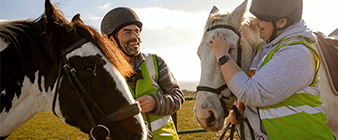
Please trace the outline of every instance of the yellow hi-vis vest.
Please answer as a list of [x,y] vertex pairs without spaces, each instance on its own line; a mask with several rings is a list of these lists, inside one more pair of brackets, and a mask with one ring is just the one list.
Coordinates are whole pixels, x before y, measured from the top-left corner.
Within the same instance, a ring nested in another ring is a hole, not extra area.
[[[140,97],[144,95],[147,95],[159,92],[162,92],[158,84],[157,85],[158,77],[158,67],[157,62],[156,55],[152,54],[142,54],[145,59],[145,61],[138,67],[141,69],[143,78],[136,81],[135,94],[129,85],[130,90],[134,98],[136,98]],[[143,117],[145,122],[150,123],[152,131],[152,139],[155,140],[178,140],[178,136],[176,132],[175,126],[172,119],[170,115],[162,116],[157,116],[150,114],[152,113],[147,113],[147,116],[146,114],[142,114]],[[147,117],[149,117],[149,121],[148,121]]]
[[[315,61],[315,66],[316,74],[312,83],[305,90],[301,90],[295,93],[287,99],[275,105],[267,106],[263,107],[259,107],[259,114],[260,118],[270,140],[276,140],[325,140],[329,140],[334,139],[333,134],[331,129],[326,126],[327,122],[326,115],[321,102],[319,95],[313,94],[319,91],[315,91],[312,87],[317,84],[317,75],[319,68],[319,60],[318,55],[314,48],[309,44],[303,38],[299,37],[295,37],[293,38],[288,38],[283,40],[267,54],[263,63],[260,68],[262,68],[273,56],[280,48],[291,45],[298,44],[303,44],[309,48],[313,53]],[[262,45],[261,43],[257,50],[257,52],[261,49]]]

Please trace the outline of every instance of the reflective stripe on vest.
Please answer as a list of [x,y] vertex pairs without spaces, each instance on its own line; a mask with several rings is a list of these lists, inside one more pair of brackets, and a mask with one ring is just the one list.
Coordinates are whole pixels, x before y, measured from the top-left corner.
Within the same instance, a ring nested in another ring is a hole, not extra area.
[[[133,94],[134,98],[141,97],[139,96],[147,95],[155,93],[162,91],[157,83],[158,79],[158,69],[156,55],[152,54],[142,54],[145,60],[140,66],[142,72],[143,78],[144,79],[139,79],[136,84],[135,90],[135,94],[129,85],[130,90]],[[158,130],[170,122],[172,119],[170,115],[162,116],[156,116],[149,113],[149,120],[151,125],[152,131]],[[146,114],[142,114],[143,117],[146,122],[148,122]]]
[[168,123],[172,121],[172,120],[171,116],[167,115],[168,116],[165,116],[159,119],[152,122],[151,121],[151,125],[152,131],[158,130],[159,129]]
[[[323,105],[318,94],[320,90],[316,90],[317,80],[317,73],[319,69],[319,59],[317,54],[313,47],[306,42],[303,38],[293,38],[290,42],[290,38],[282,40],[280,43],[267,54],[260,68],[262,68],[268,61],[272,59],[273,55],[282,47],[289,46],[295,44],[303,44],[309,48],[313,52],[315,61],[315,67],[316,73],[313,81],[307,89],[312,89],[308,90],[303,89],[295,93],[287,99],[275,105],[267,106],[263,107],[259,107],[259,115],[269,138],[270,139],[311,139],[315,138],[322,139],[332,139],[333,137],[332,131],[326,126],[327,121],[325,112],[323,108]],[[257,52],[261,49],[258,47]]]

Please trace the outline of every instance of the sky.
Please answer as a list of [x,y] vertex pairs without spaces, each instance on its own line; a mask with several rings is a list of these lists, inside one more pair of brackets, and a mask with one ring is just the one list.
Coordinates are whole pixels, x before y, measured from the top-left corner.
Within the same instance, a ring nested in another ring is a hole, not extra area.
[[[141,33],[142,44],[141,45],[141,52],[146,53],[156,53],[165,60],[174,76],[179,81],[199,81],[200,77],[200,61],[197,55],[197,50],[202,38],[204,25],[213,6],[217,6],[221,13],[230,12],[245,0],[50,0],[61,11],[69,21],[77,13],[81,13],[81,18],[85,24],[90,26],[99,31],[102,18],[109,10],[118,7],[127,7],[131,8],[137,13],[143,24],[143,29]],[[338,0],[303,0],[304,7],[303,10],[303,18],[310,29],[314,31],[320,31],[328,35],[338,27]],[[0,0],[0,21],[23,19],[35,19],[42,15],[44,11],[44,0]],[[248,11],[246,15],[251,15]]]

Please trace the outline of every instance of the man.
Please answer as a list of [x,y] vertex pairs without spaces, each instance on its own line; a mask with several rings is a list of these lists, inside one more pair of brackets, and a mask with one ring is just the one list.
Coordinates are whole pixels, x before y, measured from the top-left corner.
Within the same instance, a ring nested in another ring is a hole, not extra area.
[[170,115],[179,110],[184,102],[184,95],[174,77],[170,71],[167,65],[162,58],[154,54],[145,54],[140,52],[140,44],[141,42],[140,33],[142,29],[142,23],[136,14],[132,9],[124,7],[120,7],[110,10],[104,17],[101,23],[101,30],[109,39],[113,44],[118,45],[125,54],[128,61],[135,71],[134,75],[127,78],[127,82],[135,100],[139,102],[141,107],[144,119],[148,124],[149,129],[152,131],[152,138],[156,140],[159,139],[163,140],[166,139],[179,139],[172,119]]

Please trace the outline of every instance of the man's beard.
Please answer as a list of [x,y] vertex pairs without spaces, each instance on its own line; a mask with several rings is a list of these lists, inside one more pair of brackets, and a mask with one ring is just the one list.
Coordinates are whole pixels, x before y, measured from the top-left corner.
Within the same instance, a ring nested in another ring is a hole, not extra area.
[[[127,54],[127,52],[131,53],[133,51],[125,51],[125,53],[129,56],[133,57],[139,55],[140,53],[140,49],[139,51],[140,47],[139,49],[140,45],[141,42],[143,42],[139,40],[134,38],[134,39],[129,40],[126,44],[127,44],[127,46],[130,44],[135,44],[139,46],[136,48],[137,53],[133,54]],[[127,48],[129,48],[128,46]]]

